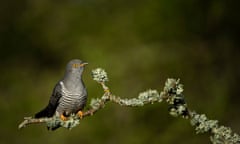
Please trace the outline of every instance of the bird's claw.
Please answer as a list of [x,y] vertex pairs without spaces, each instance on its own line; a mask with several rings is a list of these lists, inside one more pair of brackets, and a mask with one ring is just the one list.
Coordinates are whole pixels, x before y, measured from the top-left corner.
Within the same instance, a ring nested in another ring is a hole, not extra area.
[[78,113],[77,113],[81,120],[83,117],[83,112],[82,111],[78,111]]
[[60,119],[64,121],[68,120],[67,119],[67,117],[66,117],[62,114],[61,113]]

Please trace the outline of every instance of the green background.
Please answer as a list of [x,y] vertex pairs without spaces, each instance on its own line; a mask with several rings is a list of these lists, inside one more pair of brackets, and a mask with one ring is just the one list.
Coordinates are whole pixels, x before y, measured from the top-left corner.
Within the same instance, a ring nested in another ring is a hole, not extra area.
[[233,0],[187,0],[183,1],[175,0],[120,0],[116,1],[106,0],[71,0],[67,1],[61,0],[10,0],[0,2],[0,65],[0,112],[1,116],[0,131],[0,144],[48,144],[52,143],[65,144],[144,144],[148,143],[157,144],[161,143],[168,144],[195,144],[210,143],[208,134],[196,135],[188,120],[171,117],[168,113],[168,106],[164,103],[149,105],[139,108],[128,108],[109,103],[105,108],[98,112],[94,116],[83,119],[80,125],[70,131],[63,128],[53,132],[47,130],[44,125],[33,125],[21,130],[16,129],[25,116],[30,116],[42,109],[47,103],[55,84],[63,75],[66,63],[73,58],[79,58],[89,63],[83,77],[89,93],[89,99],[102,96],[102,88],[91,77],[91,70],[98,67],[104,68],[108,73],[110,81],[107,83],[113,93],[122,97],[136,97],[141,92],[150,88],[162,90],[165,80],[170,77],[179,78],[184,85],[184,93],[189,107],[200,113],[204,113],[211,119],[218,119],[222,125],[230,126],[235,132],[240,132],[240,125],[239,106],[240,102],[239,91],[240,70],[239,25],[239,4]]

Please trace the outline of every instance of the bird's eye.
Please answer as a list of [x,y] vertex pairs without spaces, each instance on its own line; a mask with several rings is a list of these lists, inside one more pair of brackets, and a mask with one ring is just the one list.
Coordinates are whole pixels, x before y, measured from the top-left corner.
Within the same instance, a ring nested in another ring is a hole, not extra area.
[[76,63],[72,64],[73,69],[74,68],[77,68],[79,66],[77,65],[79,64]]

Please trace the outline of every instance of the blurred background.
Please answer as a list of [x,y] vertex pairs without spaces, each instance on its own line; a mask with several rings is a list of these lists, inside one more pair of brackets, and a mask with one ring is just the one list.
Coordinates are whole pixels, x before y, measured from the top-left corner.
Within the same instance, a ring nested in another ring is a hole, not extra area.
[[171,117],[168,113],[168,108],[167,104],[162,103],[136,108],[121,107],[115,104],[108,104],[105,108],[98,112],[94,116],[85,118],[79,126],[69,131],[63,128],[53,132],[47,130],[44,124],[29,126],[21,130],[17,128],[23,117],[33,115],[46,106],[55,83],[63,76],[66,63],[73,58],[79,58],[89,63],[83,77],[89,93],[89,99],[102,96],[102,88],[91,78],[91,70],[98,67],[104,68],[108,72],[109,80],[108,85],[114,94],[123,97],[136,97],[141,92],[150,88],[162,91],[166,78],[180,78],[184,86],[186,99],[190,108],[200,113],[204,113],[211,119],[217,119],[221,124],[231,127],[234,132],[240,133],[240,123],[239,108],[240,100],[239,91],[240,70],[239,27],[240,23],[239,16],[239,4],[232,0],[187,0],[183,1],[175,0],[120,0],[116,1],[106,0],[26,0],[20,1],[16,0],[0,1],[0,66],[0,111],[1,115],[0,132],[0,144],[16,144],[20,143],[29,144],[50,144],[54,143],[63,144],[67,143],[102,144],[144,144],[148,143],[157,144],[161,143],[168,144],[195,144],[210,143],[208,134],[196,135],[188,120]]

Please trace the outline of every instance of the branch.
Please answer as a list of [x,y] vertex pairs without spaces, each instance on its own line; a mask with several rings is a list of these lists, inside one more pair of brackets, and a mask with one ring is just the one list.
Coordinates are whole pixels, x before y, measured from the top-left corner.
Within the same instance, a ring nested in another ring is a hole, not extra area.
[[68,117],[67,121],[62,121],[59,115],[57,114],[50,118],[38,118],[38,119],[30,117],[26,117],[23,122],[19,125],[19,129],[23,128],[30,124],[46,123],[49,128],[53,127],[60,124],[64,128],[70,129],[78,125],[82,119],[88,116],[91,116],[106,105],[107,102],[113,102],[118,104],[122,106],[133,107],[137,107],[143,106],[147,104],[159,103],[163,101],[167,102],[169,105],[169,114],[175,117],[182,117],[190,120],[192,126],[195,127],[196,133],[205,133],[207,132],[211,134],[210,139],[213,144],[231,144],[240,143],[240,136],[237,134],[232,132],[230,128],[218,125],[218,120],[209,120],[205,114],[198,114],[195,112],[190,110],[187,106],[183,93],[183,86],[180,82],[180,80],[172,79],[167,79],[163,91],[159,93],[157,90],[152,90],[150,89],[144,92],[140,93],[137,98],[127,99],[123,99],[111,93],[110,89],[105,84],[108,80],[107,74],[102,68],[98,68],[94,70],[93,69],[92,74],[93,80],[97,81],[101,85],[103,89],[104,93],[101,98],[91,99],[90,106],[92,108],[84,112],[81,118],[76,115],[72,115]]

